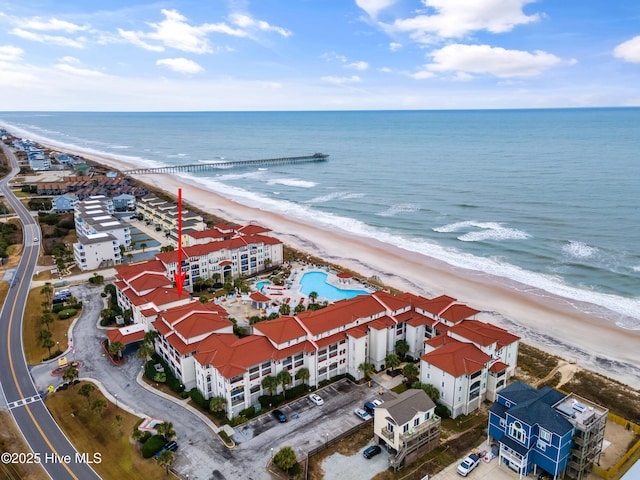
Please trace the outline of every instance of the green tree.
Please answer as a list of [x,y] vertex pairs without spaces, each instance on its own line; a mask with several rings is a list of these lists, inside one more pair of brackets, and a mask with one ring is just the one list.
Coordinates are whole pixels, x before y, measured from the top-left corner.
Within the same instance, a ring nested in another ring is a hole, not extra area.
[[306,309],[303,303],[298,303],[294,309],[294,313],[299,313],[305,311]]
[[108,346],[108,351],[113,357],[122,358],[122,352],[125,348],[125,346],[122,342],[116,341],[114,342],[110,342]]
[[142,242],[140,245],[140,247],[143,251],[143,253],[144,253],[148,245],[146,243]]
[[45,325],[48,331],[49,329],[50,331],[50,324],[54,322],[54,318],[50,311],[46,311],[41,315],[40,320],[41,324]]
[[400,364],[400,359],[398,355],[394,353],[389,353],[385,358],[385,363],[387,367],[388,368],[393,370],[393,369],[397,368]]
[[53,296],[53,288],[50,282],[46,282],[44,286],[40,289],[40,293],[45,296],[45,298],[48,303],[48,305],[51,305]]
[[49,357],[51,357],[51,349],[55,344],[52,338],[52,335],[50,331],[46,329],[41,329],[38,333],[38,339],[40,343],[43,348],[47,348],[49,353]]
[[418,368],[415,364],[411,363],[408,363],[403,367],[402,372],[403,376],[406,377],[409,382],[412,383],[418,378],[420,373]]
[[121,415],[117,414],[116,413],[114,420],[114,422],[117,427],[120,434],[121,436],[122,434],[122,428],[123,418]]
[[165,468],[165,475],[168,475],[170,466],[173,464],[175,458],[173,452],[169,450],[162,450],[157,459],[158,464]]
[[295,379],[302,381],[303,384],[307,384],[306,383],[310,378],[310,372],[308,368],[306,367],[301,367],[297,372],[295,375]]
[[154,350],[153,346],[148,343],[144,342],[143,342],[138,349],[136,353],[136,357],[142,360],[149,361],[154,352]]
[[80,388],[78,392],[78,394],[79,394],[86,397],[87,401],[87,408],[90,408],[91,404],[91,393],[95,391],[95,386],[89,383],[84,383]]
[[285,303],[286,304],[282,304],[279,309],[279,313],[282,315],[288,315],[291,313],[291,309],[290,305]]
[[436,404],[440,401],[440,393],[439,391],[434,385],[430,384],[422,384],[421,388],[422,388],[432,401]]
[[404,361],[405,356],[408,352],[410,348],[408,343],[404,340],[398,340],[395,345],[395,350],[398,355],[399,355],[400,359]]
[[162,253],[174,251],[175,249],[175,247],[171,245],[165,245],[167,246],[162,246],[160,250]]
[[73,366],[69,366],[64,372],[62,376],[63,380],[66,382],[72,383],[78,378],[79,374],[79,372],[77,368]]
[[375,369],[374,365],[368,362],[362,362],[358,367],[359,370],[362,371],[365,378],[368,379],[370,376],[375,370]]
[[311,291],[308,296],[311,302],[311,303],[315,303],[315,302],[318,297],[318,293],[315,291]]
[[214,414],[221,412],[226,411],[227,403],[226,399],[221,396],[213,396],[209,401],[209,411]]
[[97,398],[91,402],[91,411],[98,414],[99,415],[101,415],[104,410],[105,409],[106,409],[108,405],[106,401],[102,398]]
[[292,383],[292,377],[289,371],[285,369],[282,369],[276,376],[277,382],[282,386],[283,392],[284,393],[286,389],[286,387]]
[[166,441],[170,441],[171,439],[175,438],[176,434],[172,422],[166,421],[156,426],[157,433],[163,437]]
[[271,394],[272,397],[273,393],[277,390],[278,383],[279,383],[276,377],[272,376],[268,376],[264,378],[263,377],[261,384],[262,388],[268,390],[270,396]]
[[287,446],[280,449],[273,458],[273,462],[282,470],[287,471],[293,467],[297,464],[297,460],[295,452],[292,447]]

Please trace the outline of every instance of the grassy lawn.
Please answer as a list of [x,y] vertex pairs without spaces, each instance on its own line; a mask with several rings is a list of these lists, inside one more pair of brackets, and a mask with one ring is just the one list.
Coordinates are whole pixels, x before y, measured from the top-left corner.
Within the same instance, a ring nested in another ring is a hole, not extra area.
[[[27,453],[31,452],[30,448],[26,444],[11,415],[8,411],[0,410],[0,424],[2,427],[0,430],[0,452],[19,453]],[[0,463],[0,478],[5,479],[20,479],[45,480],[49,479],[49,477],[40,465],[24,463],[3,463]]]
[[[30,290],[27,301],[23,323],[23,344],[26,360],[29,365],[34,365],[40,363],[49,356],[49,350],[41,346],[37,336],[38,332],[42,327],[40,320],[42,313],[42,302],[45,301],[45,296],[40,293],[41,287]],[[67,332],[73,318],[65,320],[58,320],[54,313],[55,320],[49,325],[52,335],[52,340],[59,343],[50,349],[53,354],[58,348],[63,351],[67,349]]]
[[[80,453],[88,453],[90,457],[95,453],[101,453],[102,463],[91,465],[102,478],[109,479],[137,480],[171,478],[165,475],[165,471],[152,459],[143,459],[130,439],[131,432],[139,418],[121,409],[116,409],[115,405],[108,403],[108,407],[100,414],[91,411],[88,406],[87,398],[77,393],[82,384],[78,384],[71,388],[49,395],[46,400],[46,405],[58,424]],[[97,388],[91,395],[91,401],[100,398],[106,400]],[[119,427],[116,415],[122,417]]]

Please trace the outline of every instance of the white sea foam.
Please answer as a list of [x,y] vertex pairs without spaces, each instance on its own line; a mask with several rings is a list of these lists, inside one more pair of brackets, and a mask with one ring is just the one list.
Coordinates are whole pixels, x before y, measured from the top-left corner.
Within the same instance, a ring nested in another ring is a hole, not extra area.
[[635,265],[637,266],[633,266],[632,269],[632,270],[636,272],[640,272],[640,265]]
[[628,317],[640,320],[640,298],[629,298],[597,292],[568,285],[559,277],[532,272],[513,265],[498,258],[485,258],[462,252],[454,248],[448,248],[427,240],[400,236],[371,226],[361,221],[313,209],[311,205],[299,204],[284,200],[271,198],[204,178],[191,179],[190,182],[197,182],[210,189],[246,205],[271,211],[305,222],[312,218],[316,224],[366,238],[373,238],[409,251],[416,252],[445,262],[453,266],[477,271],[492,275],[509,279],[565,298],[594,304],[620,314],[623,317]]
[[108,148],[115,149],[127,149],[131,148],[130,146],[126,145],[109,145]]
[[301,188],[312,188],[317,185],[315,182],[297,179],[287,178],[274,178],[266,181],[270,185],[282,185]]
[[577,258],[584,259],[592,257],[598,253],[598,248],[590,246],[582,242],[576,241],[569,241],[567,244],[563,245],[562,250],[565,254]]
[[304,203],[311,204],[326,203],[335,200],[340,200],[360,198],[364,197],[366,195],[363,193],[337,192],[332,192],[325,195],[318,196],[304,202]]
[[411,204],[406,203],[402,204],[394,205],[382,212],[378,213],[379,216],[387,217],[391,217],[396,215],[400,213],[409,213],[417,211],[420,207],[416,204]]
[[468,230],[470,230],[457,237],[459,240],[468,242],[494,240],[496,241],[509,240],[518,240],[530,238],[529,234],[521,230],[505,227],[501,223],[495,222],[462,221],[464,222],[457,222],[438,227],[433,228],[434,231],[442,233],[453,233]]

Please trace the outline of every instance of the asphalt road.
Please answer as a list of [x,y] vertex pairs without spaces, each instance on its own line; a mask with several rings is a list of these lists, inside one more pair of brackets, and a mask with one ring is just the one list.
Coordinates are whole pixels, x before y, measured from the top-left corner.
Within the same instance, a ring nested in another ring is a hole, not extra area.
[[0,181],[0,189],[7,203],[13,208],[23,224],[23,242],[25,247],[0,316],[0,384],[9,409],[33,453],[16,459],[16,463],[20,462],[40,463],[51,478],[57,480],[76,479],[96,479],[100,478],[69,441],[57,425],[42,401],[45,393],[36,389],[24,357],[22,342],[22,321],[27,297],[38,256],[41,236],[38,225],[28,211],[13,194],[8,186],[8,181],[19,172],[17,161],[13,154],[4,144],[0,144],[12,165],[12,172]]

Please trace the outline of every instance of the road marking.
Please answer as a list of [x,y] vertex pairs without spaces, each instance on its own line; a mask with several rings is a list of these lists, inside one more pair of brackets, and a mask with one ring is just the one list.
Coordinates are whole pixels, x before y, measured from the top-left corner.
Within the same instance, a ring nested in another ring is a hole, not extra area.
[[8,402],[8,409],[10,410],[19,407],[38,401],[42,401],[41,395],[40,394],[30,397],[11,402]]

